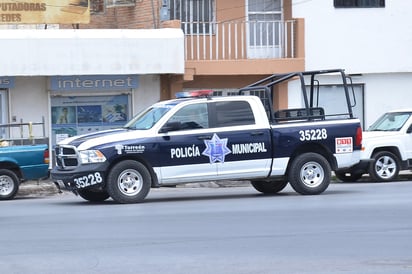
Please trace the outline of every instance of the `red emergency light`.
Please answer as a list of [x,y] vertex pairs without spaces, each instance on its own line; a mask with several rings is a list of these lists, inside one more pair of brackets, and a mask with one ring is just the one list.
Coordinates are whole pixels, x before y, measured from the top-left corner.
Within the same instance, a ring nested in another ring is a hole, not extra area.
[[213,94],[213,90],[197,90],[193,91],[184,91],[176,93],[176,98],[186,98],[203,97],[208,97],[212,95]]

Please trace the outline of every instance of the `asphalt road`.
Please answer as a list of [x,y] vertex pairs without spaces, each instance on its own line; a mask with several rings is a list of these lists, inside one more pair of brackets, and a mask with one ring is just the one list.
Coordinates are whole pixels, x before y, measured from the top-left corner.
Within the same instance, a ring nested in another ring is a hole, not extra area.
[[324,194],[315,196],[300,196],[288,187],[278,195],[268,196],[261,195],[250,187],[210,188],[173,188],[153,189],[143,204],[121,205],[109,201],[99,204],[88,203],[70,193],[56,194],[52,196],[19,196],[14,200],[1,202],[0,227],[1,238],[0,251],[0,268],[2,273],[223,273],[231,274],[256,273],[412,273],[412,180],[388,183],[333,183]]

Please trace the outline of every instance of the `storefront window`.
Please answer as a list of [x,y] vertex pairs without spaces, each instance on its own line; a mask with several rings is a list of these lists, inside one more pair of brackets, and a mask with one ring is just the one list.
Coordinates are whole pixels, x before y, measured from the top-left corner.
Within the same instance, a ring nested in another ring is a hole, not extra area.
[[110,96],[57,96],[51,98],[51,105],[53,140],[53,145],[68,137],[123,126],[130,119],[129,99],[129,95],[112,95]]

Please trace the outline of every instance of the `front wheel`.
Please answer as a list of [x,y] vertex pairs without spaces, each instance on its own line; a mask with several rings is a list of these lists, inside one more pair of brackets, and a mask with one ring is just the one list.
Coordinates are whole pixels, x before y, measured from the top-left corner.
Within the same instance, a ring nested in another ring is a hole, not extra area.
[[375,160],[371,164],[369,169],[369,173],[371,177],[374,181],[385,182],[390,181],[396,179],[399,173],[400,167],[399,161],[396,155],[390,152],[386,151],[382,151],[374,154],[372,157]]
[[258,191],[265,194],[275,194],[279,192],[285,188],[287,186],[288,182],[286,181],[272,181],[268,182],[264,181],[252,181],[251,183],[254,188]]
[[110,197],[110,196],[106,191],[98,189],[94,189],[93,188],[89,189],[80,189],[77,191],[80,197],[91,202],[100,202],[104,201]]
[[328,187],[330,183],[331,172],[331,168],[329,163],[322,155],[315,153],[303,153],[294,159],[291,165],[288,173],[289,177],[289,181],[293,189],[297,192],[304,195],[314,195],[319,194],[325,191]]
[[113,200],[119,203],[137,203],[142,202],[150,191],[151,183],[151,177],[149,172],[145,166],[141,163],[136,161],[130,160],[126,160],[116,164],[110,171],[108,176],[106,190]]
[[13,172],[9,170],[5,169],[0,169],[0,200],[6,200],[13,199],[17,193],[19,188],[19,179],[17,175]]

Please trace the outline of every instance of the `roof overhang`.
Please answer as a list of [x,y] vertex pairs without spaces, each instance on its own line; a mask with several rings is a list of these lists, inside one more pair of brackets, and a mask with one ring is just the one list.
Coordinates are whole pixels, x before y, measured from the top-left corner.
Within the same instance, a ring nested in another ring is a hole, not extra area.
[[39,76],[62,75],[102,75],[125,74],[184,74],[184,35],[181,29],[166,28],[164,29],[51,29],[40,30],[34,29],[0,30],[0,51],[2,55],[2,66],[0,66],[0,76]]

